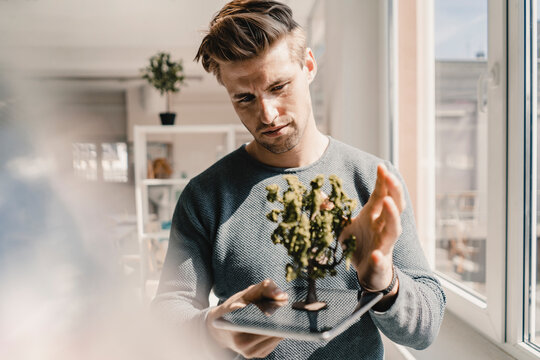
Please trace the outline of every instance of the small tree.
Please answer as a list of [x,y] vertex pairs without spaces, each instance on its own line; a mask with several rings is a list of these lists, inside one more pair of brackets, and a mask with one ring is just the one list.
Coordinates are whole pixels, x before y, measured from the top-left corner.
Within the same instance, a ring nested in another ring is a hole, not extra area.
[[350,259],[356,248],[356,239],[353,235],[344,240],[342,245],[343,251],[338,259],[338,239],[344,227],[351,222],[352,211],[356,208],[356,201],[351,199],[343,192],[341,179],[334,175],[328,176],[332,189],[329,197],[321,189],[324,183],[324,175],[319,175],[311,181],[311,189],[309,193],[295,175],[284,176],[288,184],[288,189],[280,196],[280,187],[275,184],[267,186],[267,200],[273,203],[278,202],[283,205],[283,209],[274,209],[267,215],[268,219],[279,224],[270,237],[275,244],[282,244],[287,250],[292,262],[286,265],[286,280],[291,281],[297,278],[302,278],[308,280],[308,293],[305,301],[293,304],[293,308],[314,311],[327,307],[325,303],[318,302],[316,292],[316,279],[323,278],[328,274],[334,277],[337,273],[336,268],[344,259],[348,270],[350,263]]
[[142,78],[146,79],[151,85],[159,91],[161,95],[166,95],[166,109],[167,113],[170,113],[171,105],[171,93],[179,92],[181,87],[184,83],[185,76],[183,70],[182,59],[177,62],[172,61],[169,53],[160,52],[149,59],[149,65],[142,69],[141,68]]

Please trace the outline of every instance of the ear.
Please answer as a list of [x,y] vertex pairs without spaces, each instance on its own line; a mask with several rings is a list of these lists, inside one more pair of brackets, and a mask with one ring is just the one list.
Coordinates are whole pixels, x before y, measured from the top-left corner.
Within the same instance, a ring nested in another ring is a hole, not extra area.
[[307,48],[306,51],[305,61],[304,65],[304,69],[307,73],[308,84],[309,83],[311,83],[314,79],[316,75],[317,71],[317,64],[312,51],[310,48]]

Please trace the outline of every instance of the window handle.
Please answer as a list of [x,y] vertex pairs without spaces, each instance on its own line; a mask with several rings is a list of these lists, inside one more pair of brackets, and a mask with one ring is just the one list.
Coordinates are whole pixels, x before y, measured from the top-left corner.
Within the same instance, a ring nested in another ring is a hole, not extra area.
[[497,62],[493,64],[493,65],[490,71],[484,71],[480,76],[477,82],[477,108],[479,113],[486,113],[487,109],[487,101],[489,100],[484,101],[484,98],[487,97],[487,92],[490,86],[495,87],[499,85],[499,73],[500,75],[499,67],[499,63]]

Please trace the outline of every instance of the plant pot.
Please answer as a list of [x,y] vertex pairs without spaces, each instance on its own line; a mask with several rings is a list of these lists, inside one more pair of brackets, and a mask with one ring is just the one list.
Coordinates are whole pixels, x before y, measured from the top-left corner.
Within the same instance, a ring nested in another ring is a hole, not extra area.
[[174,125],[176,113],[160,113],[161,124],[164,125]]

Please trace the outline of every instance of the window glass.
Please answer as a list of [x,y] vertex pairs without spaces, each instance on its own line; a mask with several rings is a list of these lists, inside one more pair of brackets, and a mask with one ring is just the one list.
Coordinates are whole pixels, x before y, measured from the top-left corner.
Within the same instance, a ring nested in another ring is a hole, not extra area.
[[97,180],[97,153],[96,144],[92,143],[72,143],[73,157],[73,162],[74,174],[78,177],[86,180],[95,181]]
[[436,270],[445,277],[454,281],[480,297],[485,296],[486,269],[487,197],[487,125],[488,117],[485,91],[488,79],[486,75],[488,50],[487,45],[487,0],[435,0],[435,77],[436,105],[435,109],[436,123]]
[[103,172],[103,180],[109,182],[128,182],[128,165],[127,144],[122,142],[118,142],[116,143],[101,143],[102,153],[101,161]]

